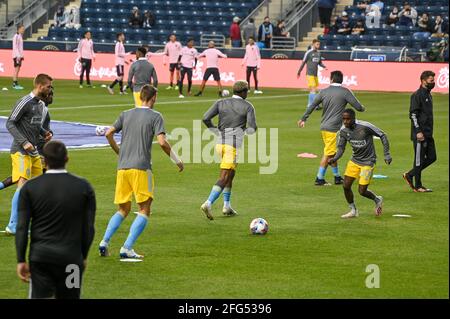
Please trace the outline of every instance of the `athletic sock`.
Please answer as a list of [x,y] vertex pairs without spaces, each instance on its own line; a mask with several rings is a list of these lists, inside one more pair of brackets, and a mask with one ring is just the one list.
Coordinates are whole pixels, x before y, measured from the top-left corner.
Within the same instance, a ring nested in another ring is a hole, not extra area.
[[148,218],[146,215],[139,213],[130,228],[130,232],[128,237],[123,246],[126,249],[131,250],[134,244],[138,238],[144,230],[148,222]]
[[0,183],[0,190],[4,189],[5,187],[3,183],[1,181]]
[[349,207],[350,207],[352,211],[356,212],[357,209],[355,203],[351,203],[350,205],[349,203]]
[[318,172],[317,177],[318,179],[323,180],[325,177],[326,172],[327,168],[321,167],[320,166]]
[[231,207],[230,203],[231,195],[231,188],[229,187],[225,187],[223,191],[224,203],[224,207],[229,208]]
[[116,212],[111,218],[109,222],[103,238],[103,242],[109,243],[110,240],[117,230],[123,221],[124,219],[123,215],[119,212]]
[[108,87],[112,88],[118,83],[120,82],[116,79],[117,80],[113,80],[115,81]]
[[340,177],[339,169],[338,166],[330,168],[332,169],[332,173],[333,173],[335,177]]
[[14,233],[15,233],[18,219],[18,206],[20,190],[18,187],[15,192],[12,199],[11,212],[10,221],[9,219],[8,228]]
[[223,188],[217,185],[214,185],[212,188],[212,189],[207,201],[208,204],[211,205],[217,200],[222,192]]
[[118,84],[119,82],[120,92],[123,92],[123,81],[119,81]]

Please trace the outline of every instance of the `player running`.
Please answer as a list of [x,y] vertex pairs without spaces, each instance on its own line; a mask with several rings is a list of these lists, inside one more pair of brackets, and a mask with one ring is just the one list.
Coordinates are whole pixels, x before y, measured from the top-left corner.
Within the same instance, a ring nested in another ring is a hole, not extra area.
[[[182,46],[180,42],[178,42],[175,34],[171,34],[169,37],[169,42],[165,45],[163,61],[163,64],[166,65],[166,60],[168,56],[169,61],[170,83],[170,85],[165,89],[169,90],[173,89],[178,90],[178,85],[180,77],[180,67],[178,63],[178,59],[182,50]],[[176,70],[176,85],[177,86],[173,87],[174,78],[174,74]]]
[[120,91],[120,95],[127,94],[123,86],[124,68],[124,64],[129,64],[125,60],[129,53],[126,54],[124,44],[125,40],[125,36],[123,32],[117,34],[117,42],[115,46],[115,60],[117,77],[107,88],[108,91],[112,96],[114,93],[113,89],[116,84],[119,84]]
[[223,54],[222,52],[215,48],[215,44],[213,40],[208,43],[208,48],[199,55],[197,58],[206,57],[207,63],[207,68],[204,75],[203,80],[201,84],[200,91],[194,96],[202,96],[206,83],[210,77],[212,75],[217,84],[219,88],[219,97],[222,97],[222,87],[220,79],[220,74],[218,66],[219,58],[227,58],[227,55]]
[[14,36],[12,42],[13,48],[12,55],[14,64],[13,85],[12,84],[13,89],[20,90],[24,89],[23,87],[19,85],[18,80],[18,76],[24,59],[23,36],[25,29],[23,25],[19,25],[17,28],[17,32]]
[[258,85],[258,80],[257,73],[260,68],[261,64],[261,60],[260,51],[258,47],[255,43],[254,37],[249,37],[247,46],[246,47],[246,52],[242,64],[246,66],[246,79],[249,84],[249,91],[250,89],[250,80],[252,73],[254,78],[255,86],[254,94],[262,94],[263,92],[259,90]]
[[[246,101],[249,89],[247,81],[237,81],[233,87],[233,91],[234,95],[230,98],[219,100],[207,111],[203,117],[203,121],[207,127],[215,132],[218,136],[216,150],[221,157],[220,171],[220,175],[219,179],[213,187],[207,200],[201,205],[201,209],[209,220],[213,220],[212,209],[212,205],[219,197],[222,192],[224,199],[223,214],[226,216],[233,216],[238,214],[230,205],[232,184],[235,174],[237,163],[237,151],[242,145],[245,134],[252,134],[256,132],[257,128],[255,111],[253,106],[250,102]],[[212,119],[218,115],[219,119],[217,127],[212,123]]]
[[47,97],[52,90],[52,78],[45,74],[39,74],[34,80],[34,88],[32,92],[18,101],[7,121],[6,126],[8,130],[13,137],[13,142],[10,150],[12,162],[12,184],[17,183],[17,189],[12,199],[11,214],[8,225],[5,230],[6,234],[14,235],[16,231],[18,212],[18,200],[21,187],[29,180],[34,177],[41,175],[43,171],[42,163],[36,146],[39,145],[41,136],[47,140],[51,140],[52,134],[43,128],[43,124],[45,117],[45,104],[43,100]]
[[310,93],[308,99],[308,107],[312,103],[317,93],[319,85],[318,70],[319,65],[326,70],[326,66],[322,62],[323,59],[319,51],[320,47],[320,42],[318,39],[314,39],[312,43],[311,49],[306,52],[304,56],[303,61],[297,74],[297,78],[299,78],[303,69],[306,65],[307,69],[306,73],[307,83]]
[[[154,183],[151,160],[152,141],[155,136],[163,151],[178,165],[180,173],[184,168],[183,163],[172,150],[166,139],[163,116],[158,112],[153,110],[157,94],[157,88],[146,84],[140,90],[140,98],[142,105],[122,113],[113,126],[107,131],[106,136],[111,147],[119,156],[115,196],[115,202],[119,207],[118,212],[114,214],[110,220],[103,238],[99,246],[100,256],[109,256],[108,246],[112,237],[123,221],[130,213],[133,194],[139,207],[139,213],[131,226],[129,236],[120,250],[120,258],[143,259],[142,255],[137,254],[133,249],[134,244],[147,225],[154,196]],[[114,133],[122,132],[122,139],[120,149],[114,138]]]
[[[362,113],[365,109],[354,95],[349,89],[342,86],[343,78],[343,73],[340,71],[333,71],[331,74],[331,85],[327,88],[323,90],[315,97],[314,101],[310,104],[302,118],[298,122],[298,126],[301,128],[305,127],[305,123],[315,108],[321,104],[323,105],[323,111],[321,124],[320,128],[324,145],[324,151],[318,172],[315,182],[315,186],[326,186],[331,185],[325,179],[326,171],[328,167],[328,161],[335,156],[337,147],[336,143],[337,137],[337,133],[340,129],[342,125],[342,116],[347,103]],[[336,185],[344,183],[339,172],[338,163],[336,162],[331,165]]]
[[135,103],[136,106],[142,106],[142,102],[140,98],[141,94],[140,93],[142,87],[153,82],[153,85],[156,89],[158,85],[158,79],[156,71],[152,63],[148,62],[146,56],[148,51],[143,47],[139,47],[136,52],[136,56],[137,60],[132,64],[129,70],[128,79],[128,87],[132,89]]
[[191,95],[193,69],[195,69],[197,64],[198,51],[194,47],[194,39],[189,39],[186,46],[182,49],[179,57],[178,62],[180,66],[181,73],[180,80],[178,84],[179,92],[179,98],[184,98],[183,91],[183,84],[185,76],[187,75],[188,85],[188,95]]
[[392,161],[390,153],[389,142],[385,133],[380,129],[368,122],[360,121],[356,120],[354,109],[346,109],[343,114],[343,126],[339,133],[338,152],[334,157],[328,161],[330,165],[336,162],[343,155],[347,141],[351,144],[353,152],[352,156],[346,168],[344,180],[344,191],[346,199],[352,211],[340,217],[347,219],[348,218],[358,217],[359,213],[354,202],[354,198],[352,190],[352,185],[355,179],[359,179],[359,194],[375,202],[375,215],[379,217],[382,213],[383,197],[375,194],[368,189],[373,173],[377,159],[373,139],[373,135],[380,138],[384,148],[384,156],[386,164],[390,165]]
[[92,40],[92,35],[90,31],[85,31],[83,39],[80,40],[78,47],[78,59],[81,64],[80,83],[80,88],[83,88],[83,83],[84,75],[86,72],[86,77],[87,87],[95,87],[91,85],[90,77],[90,73],[93,61],[95,61],[94,44]]

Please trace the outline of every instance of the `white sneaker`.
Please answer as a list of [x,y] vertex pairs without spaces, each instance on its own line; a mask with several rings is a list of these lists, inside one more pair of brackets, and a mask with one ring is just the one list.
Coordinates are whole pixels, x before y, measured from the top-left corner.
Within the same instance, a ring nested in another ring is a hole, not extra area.
[[381,216],[383,207],[383,197],[381,196],[377,196],[377,200],[379,201],[376,201],[375,214],[377,216]]
[[255,90],[254,93],[255,94],[263,94],[263,92],[259,90]]
[[185,98],[185,96],[181,94],[179,96],[180,99]]
[[238,215],[238,213],[231,207],[226,207],[224,206],[222,211],[225,216],[229,216],[229,217]]
[[134,249],[132,249],[130,250],[123,247],[120,250],[120,258],[123,259],[142,259],[145,257],[142,255],[140,255],[135,252]]
[[352,210],[346,214],[342,215],[341,218],[346,219],[354,218],[359,216],[359,214],[358,210]]
[[15,232],[13,232],[7,225],[5,229],[5,234],[8,236],[15,236]]
[[119,93],[121,94],[119,95],[127,95],[129,94],[125,91],[123,91]]
[[108,92],[112,95],[114,95],[114,93],[113,89],[108,86],[107,87]]
[[205,202],[205,203],[201,205],[201,209],[206,216],[209,220],[213,220],[214,219],[212,213],[212,209],[210,205],[209,206],[207,202]]

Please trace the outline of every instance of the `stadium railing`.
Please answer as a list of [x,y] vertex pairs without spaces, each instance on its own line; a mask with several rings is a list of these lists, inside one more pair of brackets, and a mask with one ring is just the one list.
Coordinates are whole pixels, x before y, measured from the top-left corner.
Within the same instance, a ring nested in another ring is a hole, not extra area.
[[301,41],[303,38],[312,28],[318,21],[318,0],[311,0],[309,1],[300,1],[290,13],[285,17],[286,23],[286,31],[289,31],[291,35],[296,38],[297,42]]
[[296,38],[292,37],[273,37],[272,40],[272,49],[276,50],[280,49],[289,50],[293,50],[295,49],[297,45]]
[[221,34],[202,34],[200,40],[200,46],[203,47],[207,47],[209,41],[214,41],[216,46],[216,47],[223,48],[225,47],[225,36]]
[[350,60],[357,61],[363,61],[384,62],[389,61],[394,62],[402,62],[406,61],[407,46],[399,47],[394,47],[378,46],[374,47],[368,46],[354,46],[351,53]]

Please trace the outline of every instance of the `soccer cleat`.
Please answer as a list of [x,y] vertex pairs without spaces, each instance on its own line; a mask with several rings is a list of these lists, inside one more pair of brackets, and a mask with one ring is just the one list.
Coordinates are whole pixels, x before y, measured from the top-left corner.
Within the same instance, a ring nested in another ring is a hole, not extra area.
[[82,89],[83,87],[83,85],[79,85],[79,88]]
[[359,214],[358,210],[352,210],[346,214],[342,215],[341,217],[342,219],[346,219],[355,218],[359,216]]
[[264,93],[260,90],[256,90],[255,89],[254,94],[262,94]]
[[108,86],[107,87],[108,92],[112,95],[114,95],[114,92],[112,88]]
[[411,189],[415,191],[415,187],[414,187],[412,179],[408,174],[407,172],[402,175],[404,180],[405,180]]
[[107,246],[101,246],[100,244],[99,249],[99,255],[102,257],[106,257],[110,256],[110,254]]
[[201,204],[201,209],[206,216],[209,220],[213,220],[215,218],[213,218],[211,206],[206,203],[208,202],[205,202],[202,206]]
[[22,90],[25,88],[19,85],[14,85],[13,88],[17,90]]
[[121,91],[120,94],[121,95],[127,95],[129,94],[125,91]]
[[194,95],[197,97],[202,96],[202,92],[199,92]]
[[377,195],[376,200],[375,215],[377,216],[381,216],[383,207],[383,198],[382,196],[378,196]]
[[334,180],[335,185],[342,185],[343,183],[343,178],[340,176],[335,176],[334,178],[335,182]]
[[179,98],[183,99],[181,98],[185,98],[185,96],[181,94],[180,93]]
[[142,255],[140,255],[136,253],[133,249],[127,249],[123,247],[120,250],[120,258],[123,259],[142,259],[145,257]]
[[432,189],[428,189],[428,188],[421,186],[423,187],[416,188],[415,187],[414,192],[420,193],[424,193],[433,192]]
[[7,225],[5,229],[5,234],[8,236],[15,236],[15,232],[13,232]]
[[179,88],[179,86],[177,84],[174,88],[174,90],[178,90]]
[[223,211],[222,209],[223,215],[231,217],[234,216],[238,215],[238,214],[233,208],[229,207],[223,207]]
[[191,94],[193,93],[189,91],[187,94],[189,96],[193,95]]
[[325,179],[322,179],[316,178],[315,183],[316,186],[329,186],[332,184],[328,183]]
[[169,86],[165,89],[168,90],[172,90],[174,88],[171,86]]
[[96,88],[94,85],[88,84],[87,87],[90,88]]

